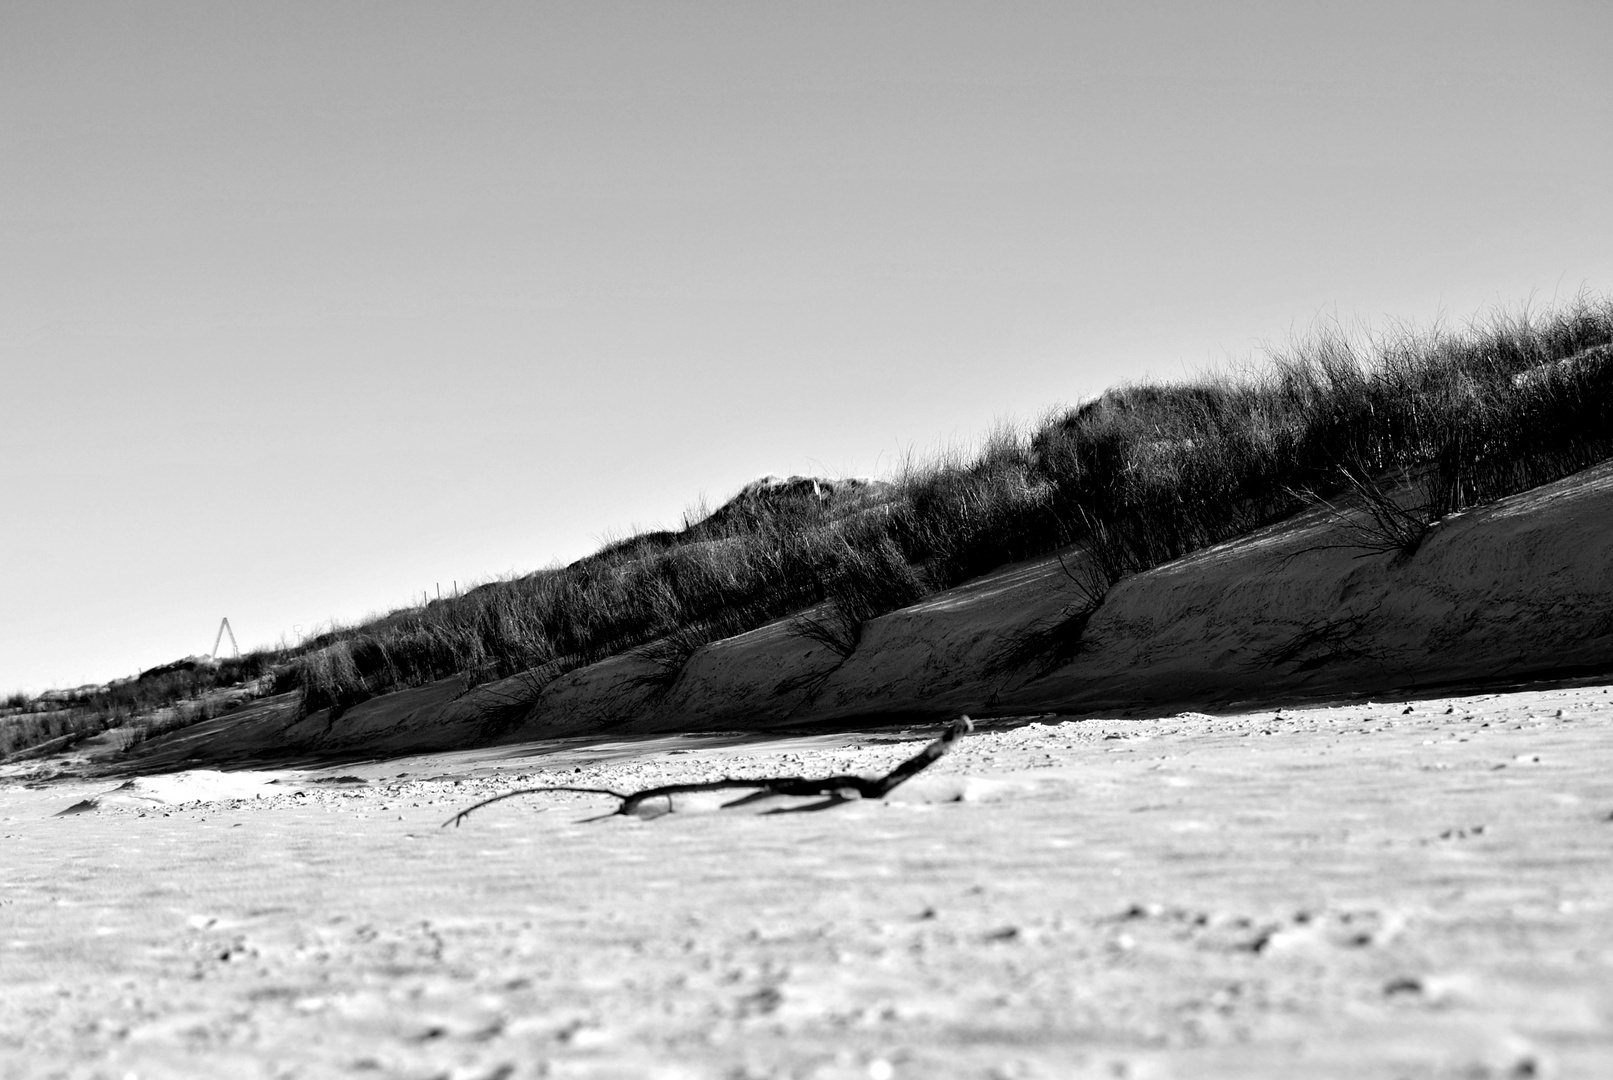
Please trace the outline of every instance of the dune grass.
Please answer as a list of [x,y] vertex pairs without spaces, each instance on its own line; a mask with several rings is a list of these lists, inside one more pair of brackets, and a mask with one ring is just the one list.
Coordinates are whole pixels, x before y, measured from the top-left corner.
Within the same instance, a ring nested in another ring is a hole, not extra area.
[[807,482],[742,498],[678,532],[624,540],[570,566],[480,586],[461,596],[394,613],[364,626],[327,635],[296,661],[295,671],[307,708],[344,708],[384,690],[463,673],[478,683],[529,671],[553,678],[578,666],[636,649],[667,673],[652,683],[669,684],[690,654],[705,643],[792,614],[824,599],[826,583],[849,549],[867,541],[867,529],[849,527],[879,496],[873,485],[814,486]]
[[[277,653],[261,651],[214,662],[182,661],[148,670],[133,678],[72,693],[31,696],[19,693],[7,697],[0,708],[0,758],[56,739],[71,742],[132,724],[142,732],[138,738],[124,740],[128,746],[147,736],[182,726],[204,717],[210,706],[202,699],[220,688],[238,687],[272,674]],[[159,729],[146,731],[154,723]]]
[[476,683],[529,671],[533,687],[576,667],[633,649],[654,663],[645,686],[664,694],[693,653],[710,641],[793,615],[793,629],[846,657],[857,648],[865,621],[1007,563],[1077,545],[1081,604],[1005,663],[1060,663],[1074,654],[1085,621],[1117,580],[1340,495],[1366,499],[1371,518],[1360,546],[1408,555],[1442,516],[1562,477],[1613,455],[1613,298],[1583,297],[1543,312],[1503,314],[1465,328],[1352,334],[1326,327],[1272,354],[1264,365],[1183,382],[1126,385],[1051,417],[1031,431],[999,430],[971,457],[918,462],[887,483],[831,485],[802,480],[756,488],[682,528],[630,537],[572,565],[501,582],[323,636],[296,658],[289,677],[303,689],[305,708],[344,708],[375,694],[464,672]]

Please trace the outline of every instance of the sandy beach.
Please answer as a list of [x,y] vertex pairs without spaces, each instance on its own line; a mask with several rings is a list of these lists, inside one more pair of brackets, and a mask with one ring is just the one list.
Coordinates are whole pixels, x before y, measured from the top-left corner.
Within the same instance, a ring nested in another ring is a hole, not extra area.
[[7,1077],[982,1077],[1594,1077],[1613,1069],[1613,694],[1603,684],[1429,700],[1368,702],[1232,715],[1062,722],[1055,716],[989,723],[890,799],[804,813],[783,802],[721,812],[717,796],[690,797],[653,821],[612,817],[609,797],[531,796],[485,808],[456,830],[439,827],[453,811],[514,786],[560,783],[625,789],[724,775],[881,773],[925,743],[932,728],[789,737],[702,736],[556,741],[312,769],[87,777],[81,758],[8,766],[0,783],[5,870],[0,898],[0,1075]]

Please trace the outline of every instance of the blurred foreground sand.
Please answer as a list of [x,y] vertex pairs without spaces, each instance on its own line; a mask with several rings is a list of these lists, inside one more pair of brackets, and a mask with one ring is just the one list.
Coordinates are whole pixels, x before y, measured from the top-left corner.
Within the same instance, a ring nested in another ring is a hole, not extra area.
[[1068,1077],[1468,1077],[1613,1075],[1613,693],[1593,687],[1154,720],[994,722],[886,803],[849,803],[821,813],[720,813],[709,796],[659,820],[582,820],[615,808],[609,799],[574,795],[524,798],[484,809],[458,830],[437,827],[454,810],[511,786],[563,782],[625,789],[723,774],[881,772],[919,747],[933,730],[788,738],[724,736],[535,744],[311,770],[90,780],[38,762],[0,775],[0,1077]]

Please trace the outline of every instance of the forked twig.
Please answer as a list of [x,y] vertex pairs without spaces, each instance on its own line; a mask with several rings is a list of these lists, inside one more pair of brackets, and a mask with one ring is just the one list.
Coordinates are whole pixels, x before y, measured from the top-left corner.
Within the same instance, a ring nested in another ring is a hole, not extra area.
[[873,779],[852,775],[843,775],[817,779],[797,777],[725,778],[711,781],[665,785],[624,794],[610,789],[570,786],[550,786],[516,789],[482,801],[461,811],[443,823],[442,827],[457,826],[472,813],[491,804],[522,795],[552,792],[569,792],[607,795],[621,800],[621,806],[610,816],[633,815],[648,800],[688,793],[736,789],[754,789],[754,793],[723,805],[733,806],[771,795],[796,796],[823,796],[838,800],[850,798],[875,799],[881,798],[945,755],[955,741],[973,730],[973,723],[967,715],[949,724],[937,739],[882,777]]

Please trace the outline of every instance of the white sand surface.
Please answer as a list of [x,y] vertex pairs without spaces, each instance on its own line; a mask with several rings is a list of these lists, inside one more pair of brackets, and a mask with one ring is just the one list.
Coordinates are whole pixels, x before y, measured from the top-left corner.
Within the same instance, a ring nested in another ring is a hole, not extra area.
[[1144,720],[993,723],[892,798],[809,813],[734,813],[703,796],[654,821],[609,817],[611,799],[577,794],[520,798],[483,809],[457,830],[438,827],[454,810],[511,787],[556,782],[624,789],[726,774],[882,772],[924,744],[931,729],[781,739],[734,736],[555,742],[301,770],[85,779],[47,760],[0,776],[0,1077],[887,1077],[1613,1077],[1613,693],[1599,685],[1458,698]]

